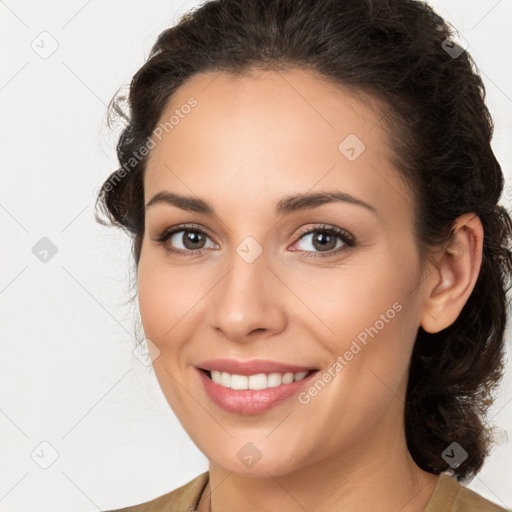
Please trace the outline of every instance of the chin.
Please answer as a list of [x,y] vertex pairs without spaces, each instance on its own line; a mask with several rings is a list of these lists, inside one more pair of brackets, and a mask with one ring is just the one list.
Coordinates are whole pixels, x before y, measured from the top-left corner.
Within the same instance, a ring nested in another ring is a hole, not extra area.
[[[206,440],[207,446],[198,446],[208,459],[211,465],[220,467],[227,472],[242,476],[250,476],[258,478],[279,477],[287,475],[296,471],[308,465],[298,457],[296,448],[289,444],[284,444],[281,439],[278,444],[270,443],[265,439],[250,441],[248,437],[242,439],[232,439],[229,443],[223,444],[219,443],[216,447],[207,444],[212,440]],[[268,430],[264,435],[268,435]]]

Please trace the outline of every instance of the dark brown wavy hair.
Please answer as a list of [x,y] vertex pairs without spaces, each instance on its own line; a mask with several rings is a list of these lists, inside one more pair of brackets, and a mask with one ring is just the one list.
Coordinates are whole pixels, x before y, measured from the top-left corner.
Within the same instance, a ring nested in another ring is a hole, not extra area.
[[[137,268],[144,230],[143,174],[147,157],[139,157],[172,94],[189,78],[201,72],[246,73],[258,68],[280,70],[295,68],[314,71],[325,79],[346,89],[366,94],[378,100],[392,143],[398,175],[408,183],[415,201],[415,235],[423,258],[431,248],[447,242],[453,234],[453,223],[461,215],[470,211],[479,217],[484,227],[483,262],[474,290],[454,324],[433,335],[419,328],[412,355],[404,414],[408,449],[418,466],[434,475],[451,468],[441,454],[455,440],[469,455],[452,473],[459,481],[472,477],[479,471],[493,443],[485,416],[503,372],[504,337],[512,263],[510,248],[512,225],[508,212],[497,204],[504,184],[503,174],[490,145],[494,125],[485,103],[485,90],[473,59],[454,42],[454,30],[426,4],[412,0],[211,0],[185,14],[178,24],[160,33],[145,63],[133,76],[127,97],[116,94],[108,111],[126,122],[116,148],[120,166],[103,184],[95,207],[108,221],[97,215],[97,221],[123,227],[133,238],[133,254]],[[123,114],[122,103],[127,100],[129,111]]]

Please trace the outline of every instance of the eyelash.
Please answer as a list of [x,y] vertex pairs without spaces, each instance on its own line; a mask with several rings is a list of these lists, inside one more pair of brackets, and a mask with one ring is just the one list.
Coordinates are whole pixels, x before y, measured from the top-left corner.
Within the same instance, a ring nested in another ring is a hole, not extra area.
[[[317,225],[305,231],[299,232],[296,242],[300,240],[307,235],[318,232],[334,235],[341,239],[345,245],[337,249],[323,252],[305,251],[297,250],[297,252],[305,253],[304,257],[312,259],[321,258],[332,256],[348,248],[353,248],[356,244],[356,240],[348,231],[329,225],[321,224],[323,225]],[[201,255],[204,250],[186,250],[170,248],[164,245],[174,234],[181,232],[193,232],[202,234],[210,238],[207,232],[196,225],[190,224],[179,225],[161,232],[156,239],[152,239],[158,244],[163,245],[166,251],[180,256],[186,257],[190,255]]]

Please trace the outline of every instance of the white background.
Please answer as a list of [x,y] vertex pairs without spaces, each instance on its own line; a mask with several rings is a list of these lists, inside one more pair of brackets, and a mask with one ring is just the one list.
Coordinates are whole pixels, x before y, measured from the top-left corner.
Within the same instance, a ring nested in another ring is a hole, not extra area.
[[[2,356],[0,360],[0,511],[48,511],[59,512],[105,510],[146,501],[180,486],[207,469],[207,461],[189,439],[165,401],[151,368],[143,366],[133,355],[136,306],[128,304],[133,284],[129,239],[120,231],[98,225],[93,218],[94,191],[117,165],[114,150],[117,136],[106,128],[106,105],[119,87],[128,84],[133,74],[143,63],[157,36],[197,1],[74,0],[68,1],[0,0],[0,160],[2,185],[0,189],[0,323]],[[437,0],[430,3],[460,30],[481,70],[488,93],[488,103],[496,123],[494,149],[511,185],[512,139],[512,71],[510,67],[512,0]],[[489,418],[499,428],[497,445],[482,470],[468,486],[502,506],[512,507],[512,381],[509,363],[506,378]],[[49,237],[59,252],[43,264],[31,250],[42,237]],[[44,46],[59,45],[55,52],[44,60],[31,46]],[[39,466],[50,463],[55,449],[58,459],[46,469]],[[512,197],[509,187],[504,204]]]

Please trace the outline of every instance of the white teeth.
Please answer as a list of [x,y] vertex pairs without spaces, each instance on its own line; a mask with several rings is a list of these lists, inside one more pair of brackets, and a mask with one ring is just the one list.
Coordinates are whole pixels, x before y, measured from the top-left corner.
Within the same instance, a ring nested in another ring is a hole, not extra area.
[[220,379],[220,381],[216,381],[226,387],[230,387],[231,377],[231,376],[229,373],[225,372],[221,372]]
[[277,373],[264,374],[264,373],[247,376],[234,374],[212,370],[211,375],[212,381],[222,386],[237,390],[249,389],[254,390],[258,390],[265,389],[269,387],[275,387],[284,384],[288,384],[293,382],[302,380],[308,373],[307,371],[294,373],[288,372],[283,374]]
[[249,380],[248,376],[240,375],[231,375],[231,379],[230,386],[231,388],[236,390],[243,389],[248,389],[249,387]]
[[267,375],[265,374],[256,374],[258,375],[253,375],[249,376],[248,384],[248,388],[254,390],[266,389],[268,387],[267,384]]
[[268,387],[274,387],[278,386],[282,384],[282,375],[279,373],[272,373],[268,375]]
[[282,378],[282,383],[284,384],[288,384],[294,381],[294,374],[292,373],[285,373]]
[[301,380],[306,376],[308,372],[300,372],[295,374],[294,375],[294,380],[296,381]]

